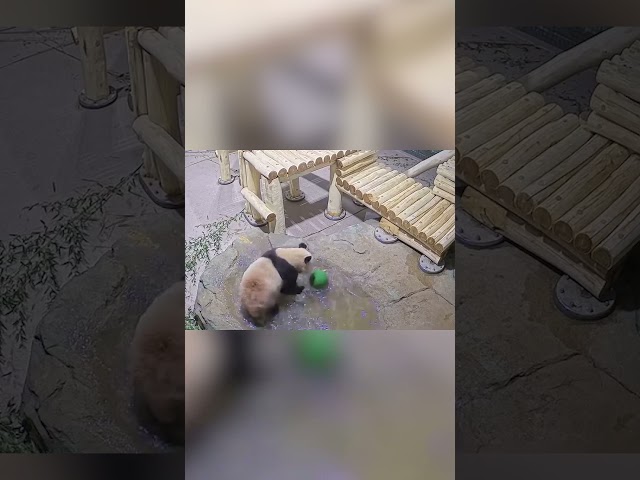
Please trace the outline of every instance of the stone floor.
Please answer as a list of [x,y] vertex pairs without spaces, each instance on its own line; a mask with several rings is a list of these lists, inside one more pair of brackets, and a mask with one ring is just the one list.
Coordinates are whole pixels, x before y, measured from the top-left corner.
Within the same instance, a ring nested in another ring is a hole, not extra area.
[[[234,216],[243,209],[244,202],[238,181],[228,185],[219,185],[217,181],[219,174],[219,161],[214,151],[187,151],[186,181],[185,234],[187,242],[202,235],[208,225],[224,218]],[[343,206],[347,212],[345,218],[339,221],[332,221],[325,218],[323,212],[327,205],[329,169],[322,169],[300,179],[300,187],[306,196],[304,200],[296,203],[285,201],[286,233],[291,236],[304,239],[312,246],[318,239],[343,232],[349,227],[360,225],[367,222],[375,226],[379,217],[369,209],[355,205],[349,198],[343,198]],[[443,313],[449,309],[438,306],[436,310],[444,312],[435,316],[441,319],[433,324],[438,326],[427,327],[427,320],[421,320],[416,316],[396,321],[395,327],[389,324],[388,328],[415,328],[418,324],[425,328],[453,328],[453,306],[450,313]],[[399,170],[405,170],[421,160],[410,154],[399,150],[379,151],[380,160]],[[221,251],[225,250],[234,240],[247,233],[261,230],[249,225],[243,218],[232,223],[220,247]],[[453,269],[448,269],[433,281],[439,285],[437,291],[450,302],[454,302]],[[206,262],[199,262],[192,281],[187,281],[187,300],[184,308],[189,310],[195,306],[198,281],[206,266]],[[425,184],[431,185],[435,176],[435,168],[416,177]],[[397,248],[408,254],[416,254],[416,266],[418,257],[416,251],[400,243],[391,249]],[[237,170],[237,155],[231,153],[231,168]],[[380,245],[374,250],[386,256],[385,249]],[[416,275],[412,267],[407,266],[406,275]],[[452,251],[449,265],[454,266]],[[372,236],[373,227],[365,234]],[[410,288],[402,294],[412,294]],[[439,301],[436,297],[434,305],[439,305]],[[394,254],[390,253],[387,258],[391,259]],[[364,238],[367,243],[372,239]]]
[[[183,225],[183,214],[179,211],[164,210],[152,203],[133,177],[126,181],[121,196],[113,195],[104,205],[103,212],[85,216],[81,201],[75,202],[89,190],[94,194],[102,194],[125,177],[129,177],[141,164],[142,147],[131,127],[133,115],[126,102],[129,80],[126,42],[122,31],[105,35],[108,81],[119,93],[114,103],[100,110],[87,110],[78,105],[78,96],[84,87],[79,48],[74,42],[69,28],[38,28],[0,28],[0,102],[3,114],[0,118],[0,152],[5,161],[0,163],[0,174],[4,180],[0,195],[0,216],[4,222],[0,240],[8,242],[15,234],[26,240],[62,225],[72,225],[80,217],[93,219],[79,230],[86,238],[84,249],[85,260],[76,274],[60,265],[58,269],[59,296],[66,299],[68,309],[52,312],[46,288],[40,287],[30,290],[25,303],[25,340],[18,342],[13,324],[17,315],[6,316],[1,320],[7,328],[1,342],[3,362],[0,366],[0,418],[4,420],[8,402],[20,407],[33,345],[37,345],[30,366],[33,377],[28,379],[34,394],[51,401],[51,411],[42,406],[41,413],[50,421],[50,414],[60,422],[71,417],[62,417],[60,412],[65,409],[72,416],[80,419],[81,409],[71,412],[71,404],[55,403],[67,395],[62,386],[66,377],[61,374],[45,375],[48,380],[60,382],[60,390],[47,390],[52,386],[34,372],[54,372],[60,366],[54,356],[44,355],[38,342],[32,342],[42,318],[65,323],[66,332],[73,331],[72,318],[85,335],[83,341],[88,345],[101,340],[113,346],[128,339],[100,322],[117,324],[125,318],[114,315],[108,318],[82,314],[77,306],[102,301],[105,306],[98,312],[107,315],[124,306],[110,298],[114,279],[120,278],[136,295],[135,306],[126,318],[131,323],[143,304],[148,304],[159,291],[158,283],[166,282],[165,288],[180,279],[183,269],[181,256],[173,257],[176,261],[173,270],[167,267],[167,256],[159,255],[161,240],[145,245],[157,255],[128,256],[126,262],[111,270],[102,268],[112,254],[112,248],[119,240],[133,246],[144,238],[139,234],[149,226],[165,227],[172,231],[173,238],[182,248],[183,230],[179,227],[176,240],[176,223]],[[67,209],[58,217],[37,208],[29,211],[24,208],[37,203],[50,205],[54,202],[69,202],[77,207]],[[88,273],[92,280],[90,291],[75,275]],[[95,399],[92,394],[75,399],[88,405]],[[67,246],[65,239],[48,237],[48,241]],[[19,268],[8,265],[11,280]],[[122,278],[118,277],[126,266],[128,273]],[[109,347],[100,352],[111,356]],[[55,333],[56,327],[46,327]]]
[[[640,299],[640,255],[631,256],[616,288],[618,299],[616,311],[602,321],[589,323],[568,319],[554,305],[553,289],[561,273],[507,241],[490,249],[476,250],[457,244],[456,257],[458,268],[456,286],[456,414],[458,451],[466,453],[639,452],[640,416]],[[512,29],[493,28],[458,31],[458,54],[466,55],[511,79],[515,79],[552,57],[558,51]],[[568,111],[577,112],[585,110],[593,87],[595,71],[590,70],[544,92],[547,101],[555,101]]]

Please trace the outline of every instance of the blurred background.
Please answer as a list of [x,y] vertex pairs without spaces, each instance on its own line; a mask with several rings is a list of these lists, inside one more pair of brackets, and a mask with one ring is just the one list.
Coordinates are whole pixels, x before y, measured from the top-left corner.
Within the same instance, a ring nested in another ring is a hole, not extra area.
[[309,148],[321,145],[325,148],[382,148],[391,145],[448,149],[454,144],[454,0],[372,0],[305,2],[286,0],[211,2],[204,0],[186,0],[186,73],[189,90],[186,100],[186,150],[254,148]]
[[454,331],[321,332],[210,332],[186,331],[187,446],[186,453],[186,478],[190,480],[208,479],[215,475],[216,480],[259,478],[263,480],[396,479],[454,479]]

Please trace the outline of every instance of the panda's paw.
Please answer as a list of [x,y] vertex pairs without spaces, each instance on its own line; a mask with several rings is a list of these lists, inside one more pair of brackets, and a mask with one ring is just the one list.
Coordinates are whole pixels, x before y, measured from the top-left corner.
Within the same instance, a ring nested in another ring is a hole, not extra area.
[[303,292],[305,288],[304,286],[296,286],[296,294],[299,294]]

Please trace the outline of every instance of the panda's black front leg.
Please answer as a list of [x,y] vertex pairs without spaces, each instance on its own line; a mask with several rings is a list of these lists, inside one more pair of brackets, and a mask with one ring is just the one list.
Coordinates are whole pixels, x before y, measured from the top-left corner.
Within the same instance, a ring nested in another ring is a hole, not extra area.
[[291,295],[295,295],[300,294],[304,290],[304,286],[297,285],[297,274],[296,277],[288,279],[288,281],[284,282],[281,291],[282,294]]

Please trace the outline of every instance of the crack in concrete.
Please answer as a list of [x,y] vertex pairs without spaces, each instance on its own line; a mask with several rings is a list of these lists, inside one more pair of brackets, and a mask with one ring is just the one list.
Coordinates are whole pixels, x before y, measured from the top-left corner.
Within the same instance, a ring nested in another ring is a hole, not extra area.
[[387,307],[399,303],[399,302],[408,298],[418,293],[423,292],[429,289],[431,287],[425,287],[423,288],[418,290],[402,296],[399,299],[393,300],[387,305]]
[[[40,343],[45,354],[59,361],[62,365],[71,370],[75,368],[73,365],[68,364],[57,356],[49,351],[49,350],[45,345],[43,339],[41,335],[37,335],[33,338]],[[55,345],[50,346],[55,348]]]
[[505,388],[522,378],[528,377],[535,373],[536,373],[545,368],[560,363],[564,362],[581,354],[577,352],[571,352],[571,353],[552,358],[534,365],[521,372],[520,372],[501,382],[494,382],[488,385],[488,391],[494,392]]
[[452,302],[451,302],[447,299],[435,289],[433,288],[432,287],[433,292],[438,296],[448,303],[449,305],[454,306]]
[[625,390],[640,400],[640,393],[636,392],[632,389],[603,367],[597,364],[596,364],[595,360],[588,356],[583,354],[585,358],[592,366],[592,367],[606,375],[619,385]]

